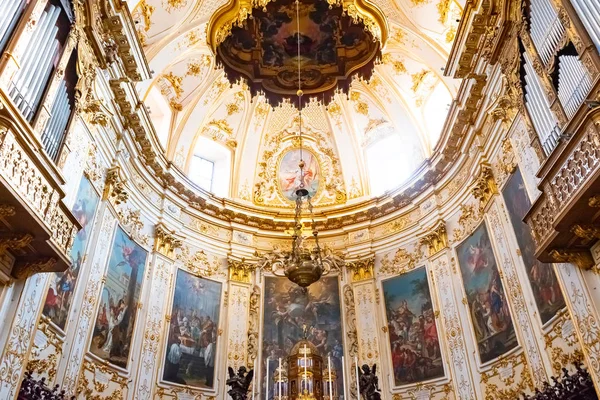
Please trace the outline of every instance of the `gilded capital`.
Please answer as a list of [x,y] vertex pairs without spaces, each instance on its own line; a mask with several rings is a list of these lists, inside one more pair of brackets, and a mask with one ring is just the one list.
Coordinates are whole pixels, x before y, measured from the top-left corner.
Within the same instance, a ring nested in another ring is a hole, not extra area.
[[228,259],[229,279],[233,281],[245,283],[251,283],[251,276],[253,272],[256,268],[257,265],[249,264],[243,259],[239,261]]
[[366,280],[374,278],[374,270],[375,258],[371,257],[365,259],[346,263],[346,267],[347,267],[351,274],[352,281],[355,282]]
[[154,234],[155,239],[154,244],[154,250],[168,257],[172,257],[174,250],[181,247],[182,241],[175,236],[175,231],[171,231],[162,223],[158,223],[160,224],[155,225]]
[[443,220],[439,220],[432,228],[428,229],[428,231],[425,235],[420,238],[420,245],[426,245],[428,249],[428,253],[430,257],[436,254],[447,247],[448,247],[448,239],[445,222]]
[[116,205],[123,203],[127,201],[129,195],[125,187],[125,179],[121,177],[120,168],[119,166],[115,166],[107,170],[105,185],[103,195],[103,200],[108,200],[112,201]]
[[553,259],[554,262],[571,263],[577,266],[582,269],[588,270],[592,268],[595,264],[592,256],[589,250],[579,249],[555,249],[549,252],[549,256]]
[[472,188],[472,193],[475,198],[480,201],[480,206],[484,207],[494,194],[498,192],[491,167],[487,164],[482,164],[480,172]]

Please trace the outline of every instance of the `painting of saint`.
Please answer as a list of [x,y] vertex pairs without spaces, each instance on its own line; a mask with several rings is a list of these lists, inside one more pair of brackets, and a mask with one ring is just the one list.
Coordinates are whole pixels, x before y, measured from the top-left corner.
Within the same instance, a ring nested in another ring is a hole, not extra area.
[[508,180],[503,191],[503,195],[525,266],[542,323],[544,324],[554,317],[559,310],[563,309],[566,305],[552,265],[538,261],[535,256],[535,246],[530,228],[523,220],[531,205],[520,171],[517,169]]
[[278,177],[280,186],[282,193],[289,201],[296,201],[296,191],[302,182],[304,183],[304,188],[308,190],[310,196],[313,197],[318,191],[320,176],[319,165],[317,159],[310,151],[302,150],[302,158],[305,164],[303,171],[303,180],[299,166],[301,158],[301,154],[299,149],[294,149],[287,152],[282,159],[279,168],[279,173]]
[[[269,382],[269,400],[272,399],[274,387],[273,374],[278,366],[278,359],[281,358],[284,365],[294,345],[303,338],[303,327],[307,326],[307,339],[314,344],[319,355],[325,360],[330,356],[332,369],[336,372],[338,377],[342,376],[343,339],[338,281],[338,277],[324,277],[307,288],[301,288],[284,277],[266,277],[264,293],[264,313],[262,359],[263,365],[262,371],[263,385],[267,367],[265,363],[269,362],[267,382]],[[342,381],[338,379],[338,393],[342,393]]]
[[396,386],[400,386],[437,378],[444,376],[444,371],[438,333],[425,266],[399,276],[386,280],[382,283],[388,327],[393,369]]
[[53,274],[50,281],[43,309],[43,313],[48,319],[63,331],[66,325],[75,287],[86,255],[86,246],[89,240],[93,226],[94,217],[99,203],[99,196],[87,178],[83,177],[80,183],[76,197],[75,203],[72,209],[73,214],[81,225],[82,229],[76,234],[71,251],[71,265],[65,272]]
[[222,285],[221,283],[196,276],[180,269],[177,273],[174,296],[168,333],[163,374],[163,380],[173,383],[203,388],[212,388],[214,384],[214,377],[217,343]]
[[126,368],[129,358],[131,341],[135,324],[137,305],[139,300],[147,255],[146,251],[136,243],[119,227],[116,232],[107,270],[107,279],[102,291],[99,307],[94,328],[90,351],[97,356],[119,367]]
[[481,362],[485,363],[515,348],[518,344],[504,289],[500,277],[486,225],[482,223],[471,235],[457,247],[457,254],[471,316],[472,323],[477,341]]

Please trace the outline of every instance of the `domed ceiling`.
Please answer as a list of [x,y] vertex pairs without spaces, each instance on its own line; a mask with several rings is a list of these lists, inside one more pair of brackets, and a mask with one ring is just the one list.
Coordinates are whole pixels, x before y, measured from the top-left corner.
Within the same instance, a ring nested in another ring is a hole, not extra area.
[[[129,3],[154,78],[138,85],[139,94],[149,109],[159,139],[169,160],[203,188],[218,196],[261,207],[293,209],[291,196],[298,156],[298,111],[289,101],[272,107],[263,95],[252,97],[250,88],[243,79],[231,85],[222,67],[218,67],[206,37],[208,21],[227,0],[134,0]],[[348,89],[348,94],[335,93],[327,105],[316,95],[303,110],[302,127],[304,153],[310,176],[313,202],[317,207],[330,207],[359,202],[401,186],[433,153],[460,81],[442,76],[463,6],[454,0],[378,0],[373,2],[387,18],[388,34],[379,62],[368,80],[354,79]],[[201,158],[212,163],[211,180],[207,185]]]

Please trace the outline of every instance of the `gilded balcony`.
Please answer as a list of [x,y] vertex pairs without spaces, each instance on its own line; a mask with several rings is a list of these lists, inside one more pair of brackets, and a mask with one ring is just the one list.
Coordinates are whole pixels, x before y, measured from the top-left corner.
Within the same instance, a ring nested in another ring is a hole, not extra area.
[[63,201],[65,194],[61,186],[65,183],[54,163],[45,152],[38,136],[32,133],[30,126],[2,89],[0,89],[0,281],[8,281],[10,277],[20,279],[39,272],[64,271],[70,263],[70,253],[74,237],[81,226]]

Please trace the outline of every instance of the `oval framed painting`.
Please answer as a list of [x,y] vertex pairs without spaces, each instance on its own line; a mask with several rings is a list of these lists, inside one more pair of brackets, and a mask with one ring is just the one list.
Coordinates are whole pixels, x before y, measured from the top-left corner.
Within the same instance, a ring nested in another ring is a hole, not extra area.
[[[286,151],[281,159],[278,170],[278,184],[281,192],[288,201],[296,201],[296,191],[299,187],[302,179],[299,166],[301,155],[300,149],[297,148]],[[320,174],[320,168],[319,163],[315,155],[310,150],[302,149],[302,157],[305,163],[304,172],[304,186],[308,191],[311,198],[315,196],[319,190]]]

